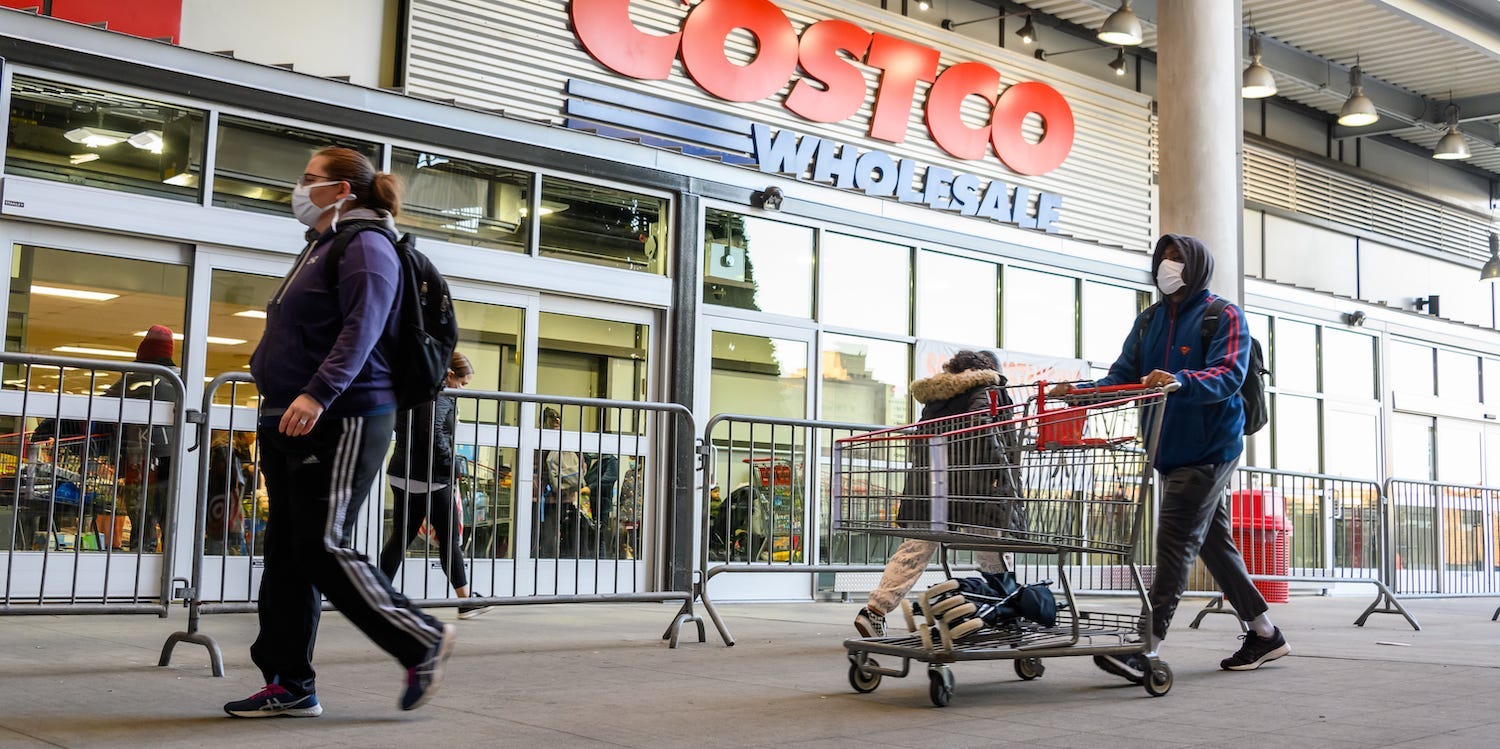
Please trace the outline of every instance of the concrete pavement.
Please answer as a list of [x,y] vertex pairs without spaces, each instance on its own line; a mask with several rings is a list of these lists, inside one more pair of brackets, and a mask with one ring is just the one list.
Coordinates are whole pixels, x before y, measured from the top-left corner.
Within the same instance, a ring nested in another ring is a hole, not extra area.
[[[1415,633],[1398,616],[1378,615],[1364,629],[1352,626],[1366,599],[1299,597],[1272,610],[1294,653],[1253,673],[1221,672],[1216,662],[1237,647],[1238,628],[1229,616],[1210,616],[1196,632],[1186,626],[1200,601],[1186,601],[1162,654],[1177,674],[1172,693],[1160,699],[1097,670],[1087,658],[1050,659],[1042,679],[1022,683],[1007,662],[957,664],[954,702],[941,710],[928,702],[926,676],[917,666],[908,679],[887,678],[873,694],[852,693],[842,644],[857,608],[849,604],[732,604],[719,607],[739,644],[726,649],[709,627],[710,640],[670,649],[658,638],[674,608],[652,604],[499,607],[480,619],[458,622],[459,640],[440,695],[419,711],[404,714],[396,708],[402,670],[335,613],[326,615],[318,645],[319,695],[326,712],[318,719],[233,720],[221,714],[221,703],[249,695],[262,685],[246,653],[256,627],[253,615],[206,616],[204,630],[222,642],[228,675],[212,678],[203,648],[179,645],[171,668],[154,666],[162,642],[184,617],[40,617],[0,618],[0,749],[39,747],[499,746],[504,747],[1000,747],[1306,747],[1494,747],[1500,740],[1500,623],[1490,621],[1496,599],[1407,600],[1425,629]],[[1122,600],[1085,601],[1085,608],[1128,608]]]

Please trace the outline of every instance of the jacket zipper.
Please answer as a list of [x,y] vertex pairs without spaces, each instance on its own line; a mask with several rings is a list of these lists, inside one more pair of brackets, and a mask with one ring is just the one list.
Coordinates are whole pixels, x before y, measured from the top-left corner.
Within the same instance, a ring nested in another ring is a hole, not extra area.
[[290,286],[295,280],[300,272],[309,260],[312,251],[317,244],[318,240],[314,238],[304,250],[301,257],[291,273],[287,277],[284,281],[274,300],[275,304],[279,305]]

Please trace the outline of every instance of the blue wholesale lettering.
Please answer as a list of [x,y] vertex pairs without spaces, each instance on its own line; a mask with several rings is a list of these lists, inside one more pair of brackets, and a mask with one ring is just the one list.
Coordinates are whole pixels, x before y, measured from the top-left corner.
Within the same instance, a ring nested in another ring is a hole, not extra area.
[[892,156],[879,150],[862,151],[852,145],[786,130],[773,131],[768,125],[753,123],[751,128],[759,170],[859,191],[873,197],[893,197],[902,202],[923,204],[934,209],[1053,233],[1057,232],[1062,198],[1054,193],[1037,192],[1034,211],[1031,207],[1032,189],[999,181],[986,182],[980,177]]

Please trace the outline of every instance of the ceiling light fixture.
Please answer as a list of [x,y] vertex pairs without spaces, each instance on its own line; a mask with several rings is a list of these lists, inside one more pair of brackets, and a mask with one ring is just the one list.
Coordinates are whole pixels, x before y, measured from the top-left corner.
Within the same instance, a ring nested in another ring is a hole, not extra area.
[[926,0],[920,0],[917,2],[917,6],[920,11],[926,11],[931,9],[931,3]]
[[90,301],[106,301],[118,298],[118,294],[90,291],[75,289],[37,285],[30,285],[30,293],[39,295],[60,297]]
[[72,165],[79,165],[100,159],[102,157],[97,153],[82,153],[80,154],[74,154],[69,156],[69,160]]
[[1242,98],[1257,99],[1265,98],[1275,95],[1278,91],[1274,76],[1261,62],[1261,35],[1253,32],[1250,37],[1249,51],[1252,63],[1242,72]]
[[145,130],[128,137],[127,142],[136,148],[158,154],[162,153],[164,144],[162,132],[158,130]]
[[1122,48],[1118,49],[1117,57],[1109,63],[1109,67],[1113,70],[1117,76],[1124,76],[1128,70],[1126,57]]
[[1142,27],[1139,19],[1132,10],[1130,0],[1122,0],[1120,7],[1106,19],[1096,35],[1098,39],[1110,45],[1135,46],[1143,42]]
[[125,141],[132,136],[128,133],[106,129],[99,127],[85,126],[64,132],[64,137],[71,142],[78,143],[91,148],[105,147],[112,146]]
[[1362,70],[1357,60],[1356,65],[1351,68],[1349,75],[1350,95],[1339,111],[1338,124],[1348,127],[1361,127],[1373,124],[1379,120],[1379,116],[1374,104],[1364,93],[1362,87]]
[[1025,22],[1016,34],[1025,44],[1029,45],[1035,42],[1037,38],[1036,28],[1033,24],[1031,14],[1027,12]]
[[1480,281],[1500,281],[1500,235],[1493,231],[1489,235],[1490,257],[1481,268]]
[[102,356],[129,359],[133,359],[137,354],[133,351],[126,351],[76,346],[57,346],[51,350],[60,353],[76,354],[86,356]]
[[[230,338],[210,336],[206,336],[205,341],[210,344],[223,345],[238,345],[248,342],[244,339]],[[176,341],[182,341],[186,337],[181,333],[173,333],[172,337]],[[134,336],[143,338],[147,335],[147,331],[137,331]]]
[[1446,110],[1447,131],[1436,144],[1433,154],[1433,158],[1443,160],[1466,159],[1471,155],[1464,137],[1457,129],[1459,109],[1455,104],[1449,103]]
[[261,319],[267,319],[267,314],[264,310],[256,309],[248,309],[233,314],[233,316],[239,317]]

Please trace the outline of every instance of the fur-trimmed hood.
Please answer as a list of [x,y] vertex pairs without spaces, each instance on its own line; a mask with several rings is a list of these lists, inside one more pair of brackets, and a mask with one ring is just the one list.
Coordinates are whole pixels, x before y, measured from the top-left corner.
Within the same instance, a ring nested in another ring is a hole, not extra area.
[[913,397],[920,403],[929,404],[951,399],[976,388],[995,386],[1001,384],[1003,378],[995,370],[970,370],[959,373],[941,372],[931,377],[913,382],[910,389]]

